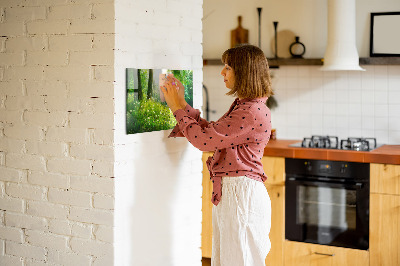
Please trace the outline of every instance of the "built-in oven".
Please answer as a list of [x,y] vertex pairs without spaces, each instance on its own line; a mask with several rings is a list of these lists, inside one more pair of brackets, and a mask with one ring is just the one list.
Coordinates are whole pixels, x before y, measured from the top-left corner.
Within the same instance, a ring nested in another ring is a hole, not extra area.
[[285,236],[288,240],[343,247],[367,250],[369,246],[369,164],[364,163],[299,159],[287,158],[285,162],[286,176],[285,211]]

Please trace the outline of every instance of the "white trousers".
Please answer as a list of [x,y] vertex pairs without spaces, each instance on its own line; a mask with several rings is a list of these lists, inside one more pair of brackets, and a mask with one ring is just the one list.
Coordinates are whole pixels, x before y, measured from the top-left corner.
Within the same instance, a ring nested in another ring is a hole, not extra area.
[[267,191],[263,183],[243,176],[238,177],[222,177],[222,195],[221,200],[217,206],[213,205],[212,216],[213,231],[212,244],[212,257],[211,262],[212,266],[260,266],[265,265],[265,259],[271,247],[269,235],[271,224],[271,202]]

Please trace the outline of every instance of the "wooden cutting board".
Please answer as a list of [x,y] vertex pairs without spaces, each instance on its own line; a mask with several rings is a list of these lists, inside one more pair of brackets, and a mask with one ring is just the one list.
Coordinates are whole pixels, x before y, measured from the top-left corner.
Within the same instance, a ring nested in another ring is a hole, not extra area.
[[239,44],[241,44],[248,43],[249,35],[249,31],[241,26],[242,17],[240,16],[238,16],[238,26],[236,29],[232,30],[231,31],[231,48],[235,47]]

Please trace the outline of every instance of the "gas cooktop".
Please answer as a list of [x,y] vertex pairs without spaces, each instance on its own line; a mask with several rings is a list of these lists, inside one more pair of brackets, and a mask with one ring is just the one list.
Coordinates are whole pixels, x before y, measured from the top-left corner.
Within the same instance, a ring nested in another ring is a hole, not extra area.
[[338,149],[343,150],[368,151],[370,151],[382,145],[377,145],[376,138],[351,137],[339,141],[339,138],[336,136],[322,136],[314,135],[310,137],[305,137],[302,142],[295,143],[288,146],[294,147],[311,148]]

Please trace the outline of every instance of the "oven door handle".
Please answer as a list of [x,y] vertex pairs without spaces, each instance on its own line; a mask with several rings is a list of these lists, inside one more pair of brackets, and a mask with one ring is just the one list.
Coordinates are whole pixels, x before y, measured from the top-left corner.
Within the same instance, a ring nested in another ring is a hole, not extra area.
[[321,185],[327,186],[332,185],[337,185],[348,188],[356,189],[360,189],[363,187],[363,183],[361,182],[355,182],[357,183],[351,182],[344,182],[326,181],[316,180],[314,181],[306,180],[302,178],[292,177],[288,177],[286,181],[300,183],[300,184],[309,185],[314,185],[312,186]]

